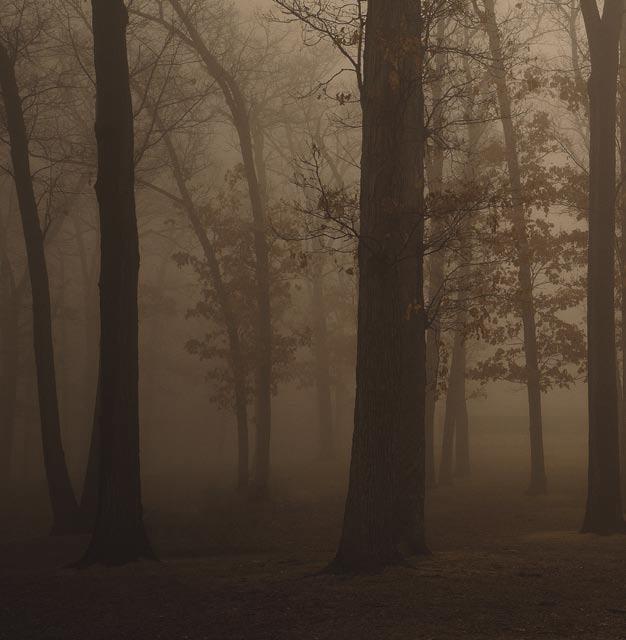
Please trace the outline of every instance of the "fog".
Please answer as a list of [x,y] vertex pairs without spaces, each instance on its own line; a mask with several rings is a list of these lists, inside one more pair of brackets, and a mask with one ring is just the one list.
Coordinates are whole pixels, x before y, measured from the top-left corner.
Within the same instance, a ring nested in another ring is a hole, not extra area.
[[448,638],[623,637],[623,608],[616,586],[623,579],[626,428],[625,286],[626,70],[621,0],[506,1],[164,0],[0,0],[0,571],[5,572],[0,638]]

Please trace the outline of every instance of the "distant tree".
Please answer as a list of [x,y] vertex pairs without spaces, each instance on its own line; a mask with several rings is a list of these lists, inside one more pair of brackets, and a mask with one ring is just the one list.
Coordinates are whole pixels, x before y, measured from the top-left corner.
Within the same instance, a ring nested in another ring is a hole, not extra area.
[[[33,40],[39,38],[43,25],[42,18],[34,6],[22,2],[13,7],[7,16],[7,25],[2,31],[0,43],[0,83],[6,116],[6,125],[9,136],[13,176],[17,193],[28,260],[28,266],[33,302],[33,333],[39,406],[45,466],[53,514],[53,533],[60,534],[74,531],[79,523],[78,507],[69,477],[62,442],[55,369],[49,280],[44,245],[44,232],[41,225],[30,163],[28,126],[25,119],[16,71],[21,58],[27,55],[27,51]],[[32,16],[33,24],[28,22]]]
[[505,143],[505,155],[510,185],[511,208],[515,245],[517,249],[519,288],[519,311],[523,326],[526,383],[528,394],[530,431],[531,473],[528,493],[532,495],[547,493],[547,482],[545,470],[540,380],[537,343],[536,313],[532,287],[532,258],[528,244],[528,235],[520,164],[518,134],[514,123],[513,102],[509,84],[501,31],[496,17],[495,0],[484,0],[482,9],[477,2],[473,1],[476,14],[481,21],[488,38],[493,80],[496,90]]
[[145,533],[142,510],[139,453],[138,375],[138,299],[139,251],[135,201],[134,127],[126,41],[127,11],[122,0],[92,0],[92,12],[96,82],[96,135],[98,151],[98,176],[96,190],[100,211],[101,246],[100,315],[101,319],[99,405],[98,416],[100,443],[98,511],[91,542],[81,564],[86,565],[97,563],[116,565],[153,555]]
[[255,368],[256,436],[254,489],[258,498],[267,497],[269,490],[271,430],[272,364],[272,314],[270,296],[270,271],[265,191],[266,178],[263,174],[263,163],[258,163],[262,157],[255,148],[255,136],[249,101],[237,77],[208,46],[200,27],[203,14],[193,3],[187,6],[179,0],[166,0],[173,11],[170,21],[166,15],[163,0],[157,0],[151,5],[158,10],[154,13],[138,8],[132,8],[136,15],[159,24],[198,54],[208,75],[213,78],[221,90],[237,134],[253,220],[256,283],[255,296],[258,318],[256,329],[258,336]]

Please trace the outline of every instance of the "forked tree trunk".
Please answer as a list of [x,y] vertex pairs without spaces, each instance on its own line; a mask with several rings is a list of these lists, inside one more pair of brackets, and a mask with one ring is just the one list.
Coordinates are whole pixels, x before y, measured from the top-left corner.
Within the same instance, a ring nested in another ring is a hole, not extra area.
[[[239,332],[239,326],[236,313],[231,302],[231,297],[222,275],[222,271],[215,251],[194,204],[191,193],[188,188],[178,154],[169,134],[165,134],[163,139],[167,149],[172,169],[184,210],[202,248],[221,310],[228,338],[230,362],[234,385],[235,415],[237,423],[238,461],[237,488],[241,491],[247,490],[249,482],[249,444],[247,394],[245,365]],[[157,122],[161,130],[165,131],[162,123],[157,116]]]
[[423,124],[421,5],[414,0],[371,0],[368,6],[365,52],[365,84],[362,95],[363,119],[363,138],[361,180],[361,223],[359,241],[359,291],[355,423],[349,485],[342,535],[334,566],[356,572],[396,563],[404,552],[413,553],[425,551],[423,510],[424,499],[425,323],[423,304]]
[[261,183],[257,172],[248,104],[235,78],[220,64],[218,59],[210,52],[200,34],[178,0],[169,1],[188,33],[194,48],[202,60],[209,75],[214,78],[221,90],[231,114],[238,136],[254,224],[254,237],[257,316],[257,354],[255,370],[256,394],[256,433],[255,456],[254,491],[257,497],[264,498],[269,492],[271,427],[272,369],[272,331],[270,285],[270,266],[266,216]]
[[605,534],[624,529],[621,500],[620,479],[617,373],[615,342],[615,306],[614,296],[615,274],[615,251],[616,152],[615,145],[617,111],[616,100],[619,59],[619,40],[622,22],[623,0],[605,0],[602,17],[595,0],[581,0],[581,6],[588,38],[591,61],[591,75],[589,80],[590,150],[589,201],[588,292],[588,361],[589,457],[587,505],[582,531]]
[[528,395],[531,469],[530,482],[527,493],[531,495],[547,494],[547,480],[545,470],[540,375],[538,357],[537,337],[531,266],[531,257],[526,224],[519,154],[518,136],[513,121],[511,92],[507,81],[501,35],[495,12],[495,0],[484,0],[485,11],[482,15],[489,41],[490,53],[492,60],[493,79],[496,87],[500,117],[503,129],[507,164],[510,186],[512,220],[518,260],[519,308],[522,321],[527,391]]
[[2,90],[6,115],[14,180],[18,199],[26,248],[33,306],[33,335],[44,461],[53,515],[53,533],[60,534],[75,530],[78,523],[78,507],[69,477],[62,443],[56,381],[52,332],[49,281],[44,246],[44,239],[39,219],[30,166],[28,136],[22,108],[22,103],[15,74],[14,61],[7,50],[0,44],[0,86]]
[[81,563],[116,565],[153,555],[144,530],[141,497],[139,446],[138,382],[138,300],[139,248],[134,191],[134,129],[126,43],[127,11],[122,0],[92,0],[92,11],[96,81],[96,135],[98,151],[98,175],[96,190],[100,213],[101,250],[100,297],[101,337],[100,342],[99,428],[100,444],[98,509],[91,543]]

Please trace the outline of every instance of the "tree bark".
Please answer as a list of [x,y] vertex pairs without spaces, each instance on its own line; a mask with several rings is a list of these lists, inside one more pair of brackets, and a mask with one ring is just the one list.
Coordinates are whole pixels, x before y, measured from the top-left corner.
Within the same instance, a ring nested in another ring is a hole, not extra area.
[[78,507],[68,473],[61,435],[53,346],[49,281],[44,246],[44,237],[40,224],[30,168],[29,143],[15,71],[14,62],[7,50],[0,44],[0,79],[6,114],[14,181],[17,193],[26,248],[33,306],[33,334],[44,461],[53,516],[52,533],[61,534],[73,531],[78,523]]
[[527,491],[529,495],[547,494],[547,482],[544,457],[540,375],[538,357],[537,337],[531,266],[531,254],[528,242],[519,155],[518,135],[513,122],[511,93],[507,81],[501,35],[495,12],[495,0],[484,0],[485,9],[483,17],[488,38],[492,63],[493,78],[496,88],[501,121],[504,135],[505,149],[510,186],[512,222],[518,258],[519,304],[522,323],[526,370],[526,383],[528,396],[531,470],[529,487]]
[[588,85],[590,102],[589,244],[588,251],[588,394],[589,416],[589,457],[587,505],[582,531],[606,534],[624,529],[620,488],[617,371],[615,341],[615,306],[614,296],[615,274],[615,250],[616,157],[615,144],[617,112],[616,100],[619,65],[619,40],[622,22],[623,0],[605,0],[602,17],[594,0],[582,0],[581,4],[589,45],[591,61],[591,74]]
[[622,344],[621,406],[620,417],[620,460],[621,494],[626,508],[626,20],[623,20],[620,36],[619,102],[620,110],[619,116],[620,122],[620,148],[621,192],[618,200],[621,232],[621,251],[620,255],[621,271],[621,323],[622,332],[621,336]]
[[423,509],[424,501],[425,324],[423,287],[424,157],[421,19],[421,4],[412,0],[371,0],[368,7],[365,52],[365,83],[362,95],[363,117],[363,141],[361,175],[361,220],[359,242],[359,293],[355,419],[350,476],[342,535],[334,566],[349,571],[369,570],[397,562],[403,553],[425,552]]
[[98,175],[96,190],[99,205],[101,246],[100,303],[101,337],[100,341],[99,428],[100,455],[98,512],[90,545],[81,563],[115,565],[153,556],[143,525],[140,473],[138,395],[138,301],[139,249],[134,190],[134,142],[133,117],[126,43],[127,11],[122,0],[92,0],[92,11],[96,81],[96,136],[98,151]]
[[17,400],[17,387],[19,376],[19,302],[13,272],[8,259],[3,255],[0,259],[0,496],[8,492],[11,481],[11,469],[15,431],[15,423]]

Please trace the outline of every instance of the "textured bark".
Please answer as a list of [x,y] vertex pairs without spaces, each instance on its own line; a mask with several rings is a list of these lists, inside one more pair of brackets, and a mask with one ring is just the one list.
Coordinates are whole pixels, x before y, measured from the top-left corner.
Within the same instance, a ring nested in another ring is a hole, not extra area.
[[424,496],[425,326],[423,302],[423,125],[421,5],[413,0],[372,0],[368,7],[365,52],[365,83],[362,95],[363,119],[363,142],[361,172],[361,222],[359,242],[359,292],[355,420],[349,485],[342,534],[335,565],[349,571],[375,569],[398,561],[402,552],[412,553],[425,551],[423,510]]
[[495,0],[484,0],[485,9],[483,18],[489,41],[493,78],[496,88],[500,115],[504,136],[506,160],[510,184],[512,222],[518,258],[519,302],[520,313],[522,321],[529,414],[531,473],[530,482],[527,493],[531,495],[543,494],[547,493],[547,482],[544,457],[540,375],[538,360],[537,336],[531,267],[531,258],[526,225],[519,154],[518,135],[513,123],[511,94],[507,81],[501,35],[495,12]]
[[591,75],[589,80],[590,150],[589,201],[588,292],[588,395],[589,417],[589,457],[587,505],[582,531],[605,534],[624,529],[621,500],[619,460],[619,440],[614,288],[615,282],[615,250],[616,153],[615,146],[617,112],[616,99],[619,64],[619,44],[624,0],[605,0],[602,17],[594,0],[582,0],[581,5],[588,38],[591,61]]
[[618,200],[619,206],[619,220],[621,232],[621,252],[620,256],[621,272],[621,300],[622,354],[621,396],[620,427],[620,469],[622,502],[626,508],[626,20],[623,21],[620,38],[619,102],[620,110],[619,116],[620,126],[620,146],[621,192]]
[[92,0],[94,59],[96,74],[96,136],[98,151],[98,175],[96,190],[100,214],[101,260],[100,285],[100,316],[101,320],[99,406],[99,480],[98,509],[91,543],[81,564],[103,563],[109,565],[121,564],[153,555],[144,530],[141,497],[139,446],[138,383],[138,302],[139,247],[134,192],[134,130],[126,42],[127,11],[122,0]]
[[44,246],[44,238],[39,219],[29,160],[29,144],[19,91],[15,74],[14,61],[7,50],[0,44],[0,79],[6,114],[14,181],[17,193],[26,247],[33,308],[33,335],[44,461],[53,516],[53,533],[61,534],[74,530],[78,523],[78,507],[69,477],[62,443],[56,380],[52,332],[49,281]]
[[11,478],[11,468],[15,430],[15,422],[17,399],[17,387],[19,375],[19,301],[16,294],[17,290],[12,269],[8,259],[4,256],[0,256],[0,496],[9,490]]
[[266,235],[266,217],[262,186],[257,171],[248,104],[235,78],[220,64],[218,59],[210,52],[192,21],[182,8],[178,0],[169,0],[189,35],[190,42],[201,58],[207,71],[219,85],[231,114],[238,137],[254,224],[254,245],[256,261],[256,298],[258,318],[257,360],[255,369],[256,393],[256,428],[254,490],[257,497],[266,497],[269,491],[271,426],[272,341],[269,250]]

